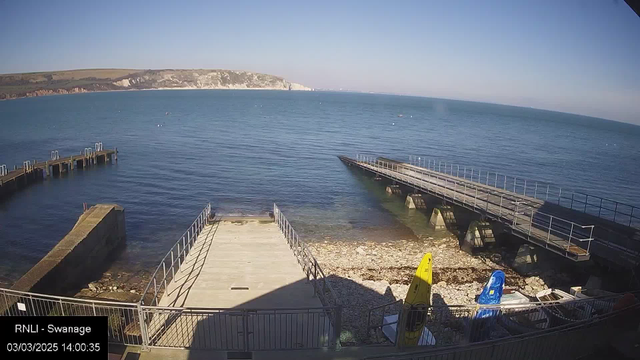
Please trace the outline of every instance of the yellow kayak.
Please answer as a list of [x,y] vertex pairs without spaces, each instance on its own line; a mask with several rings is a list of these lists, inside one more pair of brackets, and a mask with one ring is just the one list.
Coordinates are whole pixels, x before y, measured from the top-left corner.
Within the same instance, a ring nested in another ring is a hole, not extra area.
[[432,269],[432,253],[426,253],[422,259],[417,269],[410,286],[409,290],[405,299],[405,305],[406,315],[404,343],[405,346],[417,346],[426,322],[427,309],[431,306]]

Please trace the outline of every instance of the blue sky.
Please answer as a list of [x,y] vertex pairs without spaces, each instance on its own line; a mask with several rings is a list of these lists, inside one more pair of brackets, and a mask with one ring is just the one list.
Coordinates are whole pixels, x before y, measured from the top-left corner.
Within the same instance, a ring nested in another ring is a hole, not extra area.
[[58,1],[0,0],[0,73],[86,68],[216,68],[248,70],[280,75],[292,81],[319,88],[382,92],[490,102],[534,107],[590,115],[640,124],[640,18],[622,1],[609,0],[401,1],[152,1]]

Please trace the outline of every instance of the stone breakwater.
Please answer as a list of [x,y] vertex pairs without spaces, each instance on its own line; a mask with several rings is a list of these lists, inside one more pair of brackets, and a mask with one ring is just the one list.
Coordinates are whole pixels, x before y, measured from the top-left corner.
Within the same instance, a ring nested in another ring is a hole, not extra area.
[[433,305],[446,305],[473,304],[493,270],[502,269],[506,275],[506,287],[515,289],[532,297],[539,291],[551,286],[572,281],[568,275],[547,273],[529,277],[520,275],[508,267],[481,256],[472,256],[460,250],[458,246],[458,240],[452,237],[439,239],[429,238],[423,240],[400,240],[388,242],[316,242],[308,244],[344,306],[343,319],[344,330],[352,336],[344,338],[342,342],[356,344],[368,342],[367,323],[368,309],[377,305],[381,305],[405,298],[411,281],[419,263],[425,253],[431,252],[433,257],[433,276],[432,301]]

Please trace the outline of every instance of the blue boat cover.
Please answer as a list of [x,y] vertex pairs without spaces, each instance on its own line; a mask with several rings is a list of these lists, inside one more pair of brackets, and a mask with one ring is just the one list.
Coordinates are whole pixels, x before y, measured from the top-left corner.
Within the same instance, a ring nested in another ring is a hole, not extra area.
[[[503,271],[499,270],[494,270],[489,279],[485,285],[477,301],[478,304],[500,304],[503,292],[503,288],[505,281],[505,275]],[[476,314],[475,318],[483,318],[497,315],[497,310],[481,309]]]

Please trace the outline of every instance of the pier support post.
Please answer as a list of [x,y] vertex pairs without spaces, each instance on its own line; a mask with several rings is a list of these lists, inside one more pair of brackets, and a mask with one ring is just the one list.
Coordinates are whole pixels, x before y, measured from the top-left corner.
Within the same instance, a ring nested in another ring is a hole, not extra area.
[[453,229],[457,229],[457,221],[452,207],[447,205],[441,205],[435,207],[432,212],[430,219],[430,225],[434,227],[437,230],[442,230],[448,228]]
[[424,209],[426,208],[426,204],[423,197],[422,198],[422,194],[410,194],[406,196],[405,205],[410,209]]
[[486,221],[478,220],[470,223],[462,244],[461,245],[461,249],[466,252],[472,254],[475,248],[476,249],[487,247],[493,245],[495,242],[495,238],[492,227],[492,224]]
[[538,259],[536,252],[536,248],[533,246],[528,244],[524,244],[519,247],[516,257],[513,262],[512,266],[518,273],[523,274],[527,274],[533,270],[536,266]]
[[74,160],[72,155],[69,162],[69,166],[70,170],[74,170]]
[[386,187],[386,193],[394,195],[402,195],[402,192],[399,185],[395,184],[397,185],[390,185]]
[[118,150],[116,147],[115,149],[114,155],[116,164],[118,160],[117,156],[118,152]]

